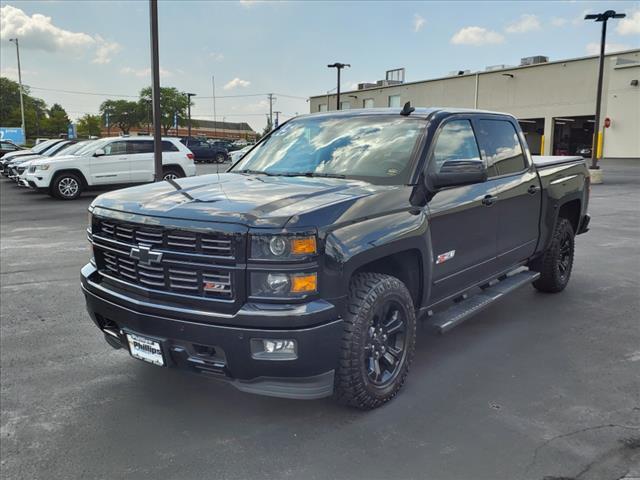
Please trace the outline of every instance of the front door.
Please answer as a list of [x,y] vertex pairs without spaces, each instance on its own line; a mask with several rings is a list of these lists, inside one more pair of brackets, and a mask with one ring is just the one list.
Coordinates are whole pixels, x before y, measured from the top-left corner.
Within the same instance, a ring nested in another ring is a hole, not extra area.
[[116,140],[103,146],[102,148],[104,155],[96,156],[91,157],[90,166],[90,171],[93,185],[110,184],[121,184],[130,183],[130,172],[129,161],[127,153],[127,142],[124,140]]
[[535,250],[539,234],[539,229],[541,202],[541,193],[540,182],[534,166],[529,163],[528,157],[525,153],[526,145],[518,132],[514,123],[505,118],[501,119],[487,117],[477,119],[475,124],[482,156],[487,161],[490,179],[496,188],[496,203],[494,208],[498,216],[497,253],[496,268],[500,270],[508,269],[531,256]]
[[[483,182],[470,185],[445,188],[437,192],[428,204],[429,216],[429,228],[434,259],[430,304],[447,298],[487,278],[493,272],[496,252],[497,213],[494,207],[495,189],[492,182]],[[468,118],[457,117],[443,124],[436,136],[434,151],[427,167],[436,173],[446,160],[482,161],[472,124]]]

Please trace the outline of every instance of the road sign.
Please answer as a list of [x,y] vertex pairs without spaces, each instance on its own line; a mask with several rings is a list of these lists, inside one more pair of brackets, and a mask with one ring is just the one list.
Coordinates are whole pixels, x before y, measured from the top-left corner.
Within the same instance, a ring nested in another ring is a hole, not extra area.
[[24,133],[21,127],[0,127],[0,140],[8,140],[18,145],[23,145],[25,142],[25,138]]
[[68,134],[67,138],[69,139],[73,139],[77,138],[77,134],[76,125],[72,123],[68,125]]

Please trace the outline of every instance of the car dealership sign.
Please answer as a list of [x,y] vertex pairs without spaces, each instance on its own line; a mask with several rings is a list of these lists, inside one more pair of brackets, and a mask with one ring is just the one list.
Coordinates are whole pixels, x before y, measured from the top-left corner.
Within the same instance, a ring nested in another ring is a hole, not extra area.
[[21,145],[25,143],[25,138],[24,133],[22,128],[18,127],[0,127],[0,140],[8,140],[18,145]]

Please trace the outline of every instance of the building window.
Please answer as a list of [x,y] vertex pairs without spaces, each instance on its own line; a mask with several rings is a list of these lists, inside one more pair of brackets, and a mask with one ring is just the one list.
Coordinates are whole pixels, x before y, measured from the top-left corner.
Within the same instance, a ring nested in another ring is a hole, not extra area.
[[351,105],[349,101],[341,101],[340,104],[340,109],[343,110],[347,110],[351,108]]
[[374,99],[372,98],[368,98],[363,100],[363,108],[374,108]]
[[319,112],[323,112],[327,111],[327,104],[326,104],[322,103],[324,104],[319,104],[318,109]]
[[395,108],[399,108],[401,103],[400,99],[400,95],[390,95],[388,98],[388,106],[391,107]]

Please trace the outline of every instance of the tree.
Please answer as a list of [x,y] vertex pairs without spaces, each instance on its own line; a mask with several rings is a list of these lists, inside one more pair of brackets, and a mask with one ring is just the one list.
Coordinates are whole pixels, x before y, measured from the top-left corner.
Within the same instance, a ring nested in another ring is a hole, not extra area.
[[[20,101],[20,95],[19,84],[5,77],[0,77],[0,126],[15,127],[21,125]],[[26,133],[30,136],[39,136],[42,128],[47,118],[46,105],[43,100],[30,96],[30,92],[28,87],[23,86],[23,95],[25,114],[25,123]]]
[[100,136],[101,130],[101,119],[100,115],[86,114],[78,120],[77,125],[77,132],[79,137],[85,137]]
[[143,118],[143,114],[138,103],[134,101],[120,100],[106,100],[101,104],[100,109],[101,114],[106,124],[107,114],[109,119],[109,125],[115,126],[121,130],[123,134],[128,134],[131,128],[139,125]]
[[[160,87],[160,94],[161,123],[163,130],[163,134],[167,135],[170,128],[174,127],[174,116],[177,114],[179,126],[187,126],[187,109],[189,105],[189,101],[186,93],[181,92],[174,87]],[[146,87],[140,93],[140,99],[139,104],[145,109],[149,109],[152,101],[152,92],[151,87]],[[192,121],[192,126],[197,126],[195,121]]]
[[54,137],[57,137],[61,134],[66,134],[70,123],[67,113],[61,105],[54,103],[48,113],[48,118],[45,123],[48,134]]
[[264,136],[265,136],[270,133],[273,128],[271,120],[271,119],[268,114],[267,117],[267,123],[262,133],[259,138],[261,138]]

